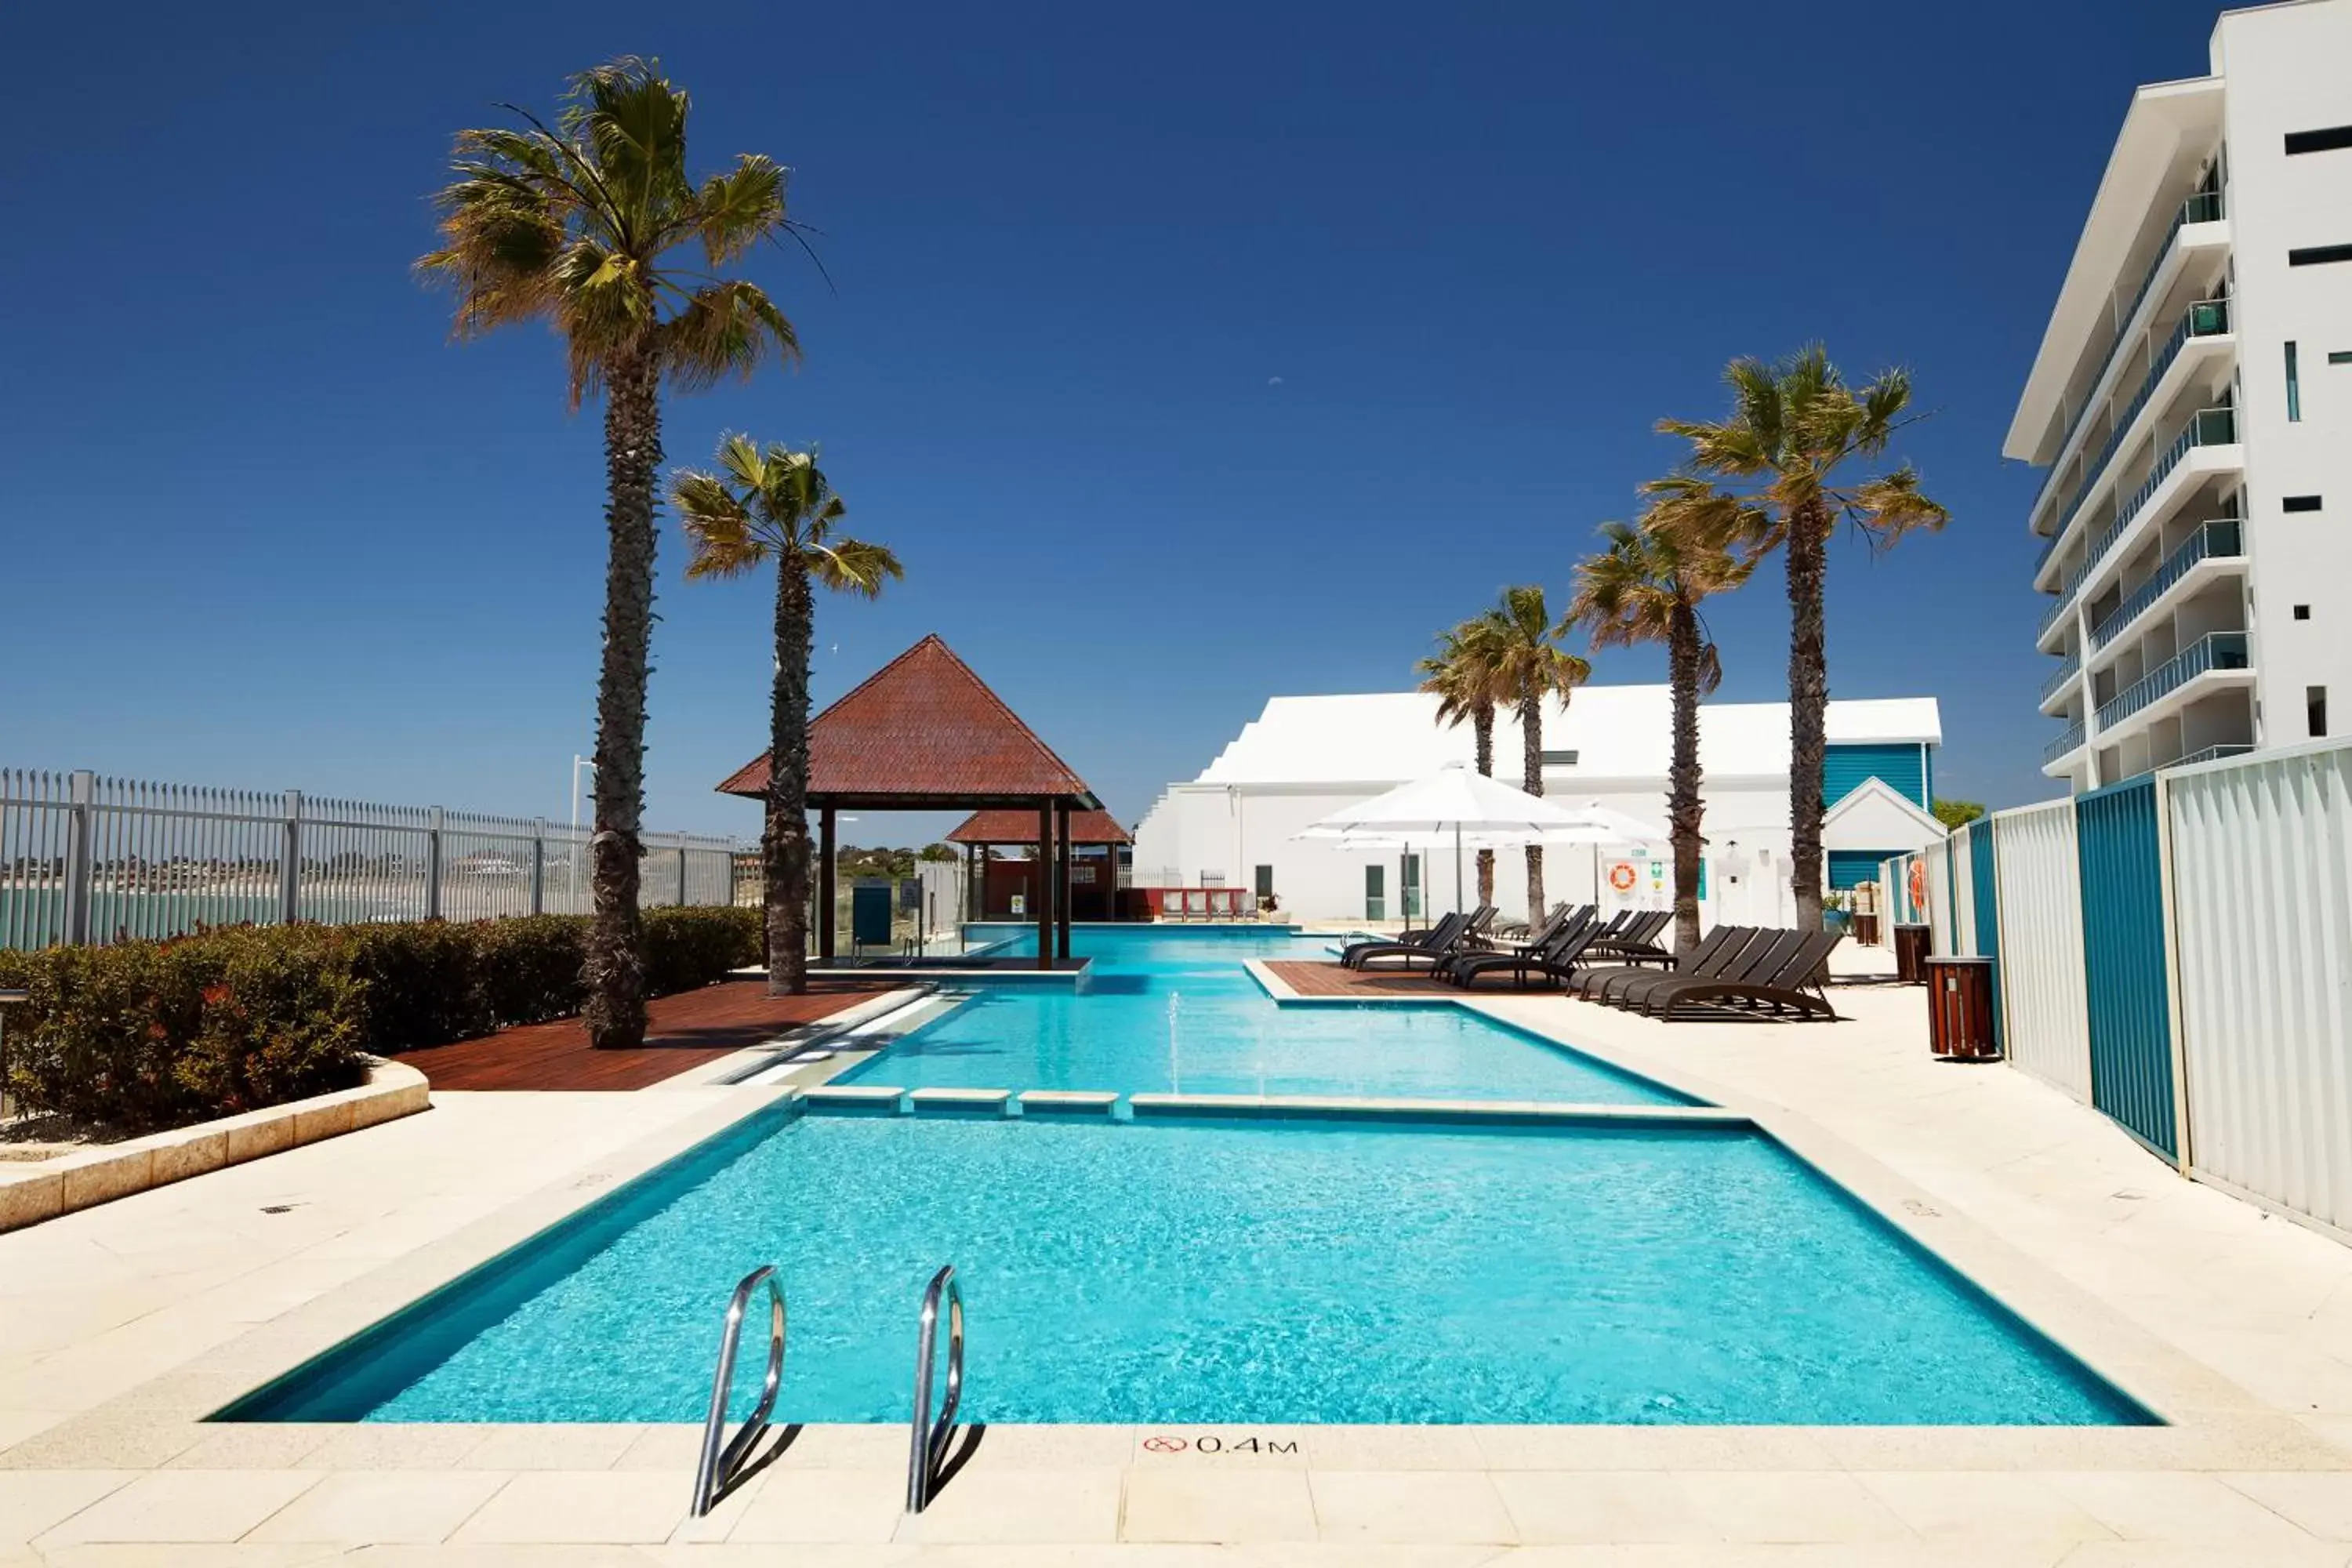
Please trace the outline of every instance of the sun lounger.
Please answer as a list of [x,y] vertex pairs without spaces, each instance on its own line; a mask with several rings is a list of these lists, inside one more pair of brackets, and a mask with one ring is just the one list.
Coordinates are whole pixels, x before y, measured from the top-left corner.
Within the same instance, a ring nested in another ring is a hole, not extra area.
[[1645,959],[1657,959],[1668,956],[1667,950],[1656,944],[1655,937],[1672,919],[1672,910],[1644,910],[1634,912],[1618,931],[1596,941],[1593,946],[1597,954]]
[[1802,941],[1802,932],[1765,927],[1754,932],[1747,943],[1709,975],[1660,972],[1612,982],[1595,994],[1608,1005],[1643,1011],[1652,994],[1676,984],[1708,980],[1745,982],[1763,979],[1797,951]]
[[1472,988],[1482,975],[1510,973],[1517,986],[1524,988],[1531,977],[1540,975],[1554,984],[1564,984],[1594,938],[1595,927],[1570,925],[1542,948],[1508,953],[1482,954],[1454,964],[1448,977],[1464,989]]
[[1445,915],[1433,927],[1400,938],[1381,938],[1349,943],[1341,952],[1339,962],[1345,967],[1356,967],[1360,957],[1372,952],[1401,951],[1425,951],[1441,942],[1449,946],[1468,922],[1468,918],[1454,910]]
[[1568,930],[1589,923],[1589,916],[1581,919],[1567,910],[1563,910],[1548,921],[1543,928],[1527,942],[1513,943],[1491,943],[1476,948],[1460,948],[1434,972],[1442,978],[1452,978],[1453,968],[1481,959],[1527,952],[1551,943]]
[[1663,970],[1643,963],[1612,963],[1605,956],[1591,967],[1581,970],[1570,986],[1587,999],[1601,999],[1612,986],[1637,978],[1648,981],[1667,973],[1680,977],[1712,976],[1736,957],[1755,934],[1754,928],[1719,925],[1707,933],[1688,954],[1667,954]]
[[1500,922],[1494,929],[1494,935],[1507,940],[1517,938],[1523,943],[1537,941],[1537,933],[1556,929],[1556,922],[1570,910],[1566,900],[1555,904],[1539,923],[1519,919]]
[[1843,932],[1819,931],[1801,934],[1800,944],[1768,974],[1743,981],[1697,979],[1654,994],[1647,1006],[1652,1016],[1663,1017],[1719,1017],[1729,1012],[1771,1016],[1835,1020],[1838,1016],[1828,1000],[1822,981],[1827,958],[1843,939]]
[[1360,954],[1354,967],[1362,972],[1412,970],[1417,963],[1427,963],[1433,973],[1436,967],[1457,954],[1475,950],[1482,941],[1475,932],[1475,918],[1462,924],[1450,938],[1423,946],[1397,945],[1392,950],[1378,950]]

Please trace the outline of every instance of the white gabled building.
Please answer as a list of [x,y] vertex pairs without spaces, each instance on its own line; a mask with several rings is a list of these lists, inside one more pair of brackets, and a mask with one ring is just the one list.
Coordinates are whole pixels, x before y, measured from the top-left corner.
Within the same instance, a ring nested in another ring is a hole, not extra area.
[[2352,535],[2340,514],[2352,508],[2352,0],[2298,0],[2222,14],[2210,38],[2208,75],[2139,88],[2130,103],[2016,410],[2003,451],[2049,470],[2027,521],[2043,543],[2034,586],[2048,595],[2038,645],[2057,660],[2042,685],[2041,710],[2063,726],[2043,748],[2043,772],[2082,792],[2170,763],[2330,734],[2328,694],[2352,685],[2352,648],[2337,593],[2352,573]]
[[[1276,894],[1285,913],[1309,920],[1388,920],[1453,905],[1453,856],[1435,852],[1419,860],[1294,837],[1330,812],[1473,756],[1472,731],[1439,724],[1434,696],[1410,692],[1275,698],[1195,779],[1170,785],[1135,831],[1133,884],[1138,887],[1238,886]],[[1784,703],[1706,702],[1700,712],[1706,805],[1703,918],[1782,924],[1794,914],[1789,878],[1789,707]],[[1824,838],[1831,884],[1845,887],[1874,875],[1878,859],[1933,842],[1943,831],[1927,811],[1941,725],[1936,700],[1923,698],[1830,703]],[[1583,687],[1547,713],[1543,734],[1546,795],[1565,804],[1598,804],[1663,827],[1671,744],[1671,694],[1664,685]],[[1548,850],[1547,893],[1553,900],[1591,898],[1597,880],[1603,907],[1665,905],[1671,893],[1664,843]],[[1524,857],[1516,849],[1498,852],[1496,900],[1509,915],[1524,913]],[[1521,774],[1522,740],[1515,717],[1502,712],[1496,722],[1496,774],[1515,784]],[[1609,873],[1631,867],[1633,887],[1620,893]]]

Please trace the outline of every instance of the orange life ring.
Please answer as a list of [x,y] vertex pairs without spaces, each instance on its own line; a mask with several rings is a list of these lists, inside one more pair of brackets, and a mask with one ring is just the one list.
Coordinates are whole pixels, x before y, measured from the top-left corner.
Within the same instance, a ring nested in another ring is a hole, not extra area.
[[1613,889],[1621,893],[1631,891],[1637,882],[1637,872],[1631,863],[1621,862],[1612,867],[1608,876],[1609,883]]
[[1914,858],[1910,866],[1908,875],[1908,892],[1910,901],[1915,908],[1924,908],[1927,900],[1925,860],[1920,858]]

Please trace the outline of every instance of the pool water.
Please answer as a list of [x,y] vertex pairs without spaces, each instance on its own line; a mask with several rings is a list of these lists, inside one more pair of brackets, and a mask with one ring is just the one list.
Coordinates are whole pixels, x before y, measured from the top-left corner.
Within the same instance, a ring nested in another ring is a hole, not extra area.
[[[1245,928],[1185,930],[1079,928],[1073,949],[1094,959],[1084,992],[1025,980],[982,987],[953,1010],[901,1038],[840,1080],[914,1088],[1065,1089],[1117,1091],[1547,1100],[1616,1104],[1686,1104],[1689,1098],[1566,1047],[1445,1003],[1280,1005],[1242,967],[1251,958],[1328,959],[1334,942]],[[1034,931],[1015,935],[1013,951],[1034,953]]]
[[[969,1316],[968,1418],[999,1422],[2118,1424],[2147,1415],[1760,1134],[1737,1131],[1486,1131],[1468,1127],[803,1116],[767,1111],[226,1414],[243,1420],[680,1422],[699,1419],[727,1294],[751,1267],[774,1260],[791,1300],[791,1342],[779,1420],[905,1421],[921,1289],[941,1262],[956,1264]],[[737,1394],[746,1407],[762,1359],[753,1340]]]

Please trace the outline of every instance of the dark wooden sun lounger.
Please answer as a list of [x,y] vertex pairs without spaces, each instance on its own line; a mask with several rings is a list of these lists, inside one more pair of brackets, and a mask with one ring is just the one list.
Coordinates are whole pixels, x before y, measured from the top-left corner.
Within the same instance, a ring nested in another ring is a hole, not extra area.
[[1633,912],[1619,931],[1597,940],[1593,945],[1596,954],[1614,954],[1630,958],[1662,959],[1669,955],[1667,950],[1656,944],[1655,937],[1673,918],[1671,910],[1644,910]]
[[1396,944],[1392,947],[1377,947],[1357,953],[1353,967],[1362,971],[1376,964],[1410,969],[1418,961],[1427,960],[1433,967],[1449,957],[1465,952],[1484,950],[1487,943],[1481,932],[1496,912],[1494,906],[1482,906],[1466,920],[1456,925],[1452,931],[1423,944]]
[[1580,971],[1570,985],[1581,995],[1592,1000],[1604,996],[1611,987],[1633,979],[1653,979],[1668,973],[1680,977],[1714,976],[1755,936],[1754,928],[1720,925],[1710,931],[1689,953],[1666,955],[1664,970],[1638,963],[1611,963],[1605,958],[1591,967]]
[[1460,946],[1436,969],[1440,977],[1449,977],[1454,966],[1485,957],[1528,952],[1553,942],[1560,933],[1579,922],[1563,908],[1548,920],[1543,927],[1525,942],[1485,944],[1476,947]]
[[1570,974],[1597,933],[1595,926],[1570,926],[1541,949],[1510,953],[1483,954],[1473,960],[1455,964],[1448,977],[1464,989],[1471,988],[1482,975],[1510,973],[1516,984],[1523,988],[1533,976],[1540,975],[1552,984],[1562,983]]
[[1363,956],[1375,952],[1422,952],[1450,946],[1468,922],[1468,918],[1456,911],[1446,914],[1432,928],[1416,935],[1392,939],[1374,939],[1348,944],[1342,951],[1339,961],[1344,967],[1355,967]]
[[[1671,1019],[1678,1016],[1720,1016],[1726,1009],[1771,1016],[1783,1016],[1834,1021],[1838,1016],[1828,1000],[1822,982],[1827,958],[1843,938],[1841,932],[1822,931],[1804,934],[1797,951],[1788,956],[1769,975],[1747,981],[1701,980],[1655,994],[1648,1005],[1652,1015]],[[1691,1006],[1708,1009],[1695,1015],[1683,1015]]]
[[1727,957],[1713,973],[1706,975],[1661,972],[1621,979],[1609,984],[1597,998],[1611,1005],[1645,1011],[1651,994],[1675,985],[1704,980],[1759,981],[1772,972],[1802,943],[1802,932],[1766,927],[1753,932],[1747,942]]
[[1570,905],[1563,901],[1555,904],[1539,923],[1519,919],[1500,922],[1494,929],[1495,935],[1507,940],[1516,938],[1523,944],[1538,939],[1540,933],[1555,930],[1559,920],[1569,912]]

